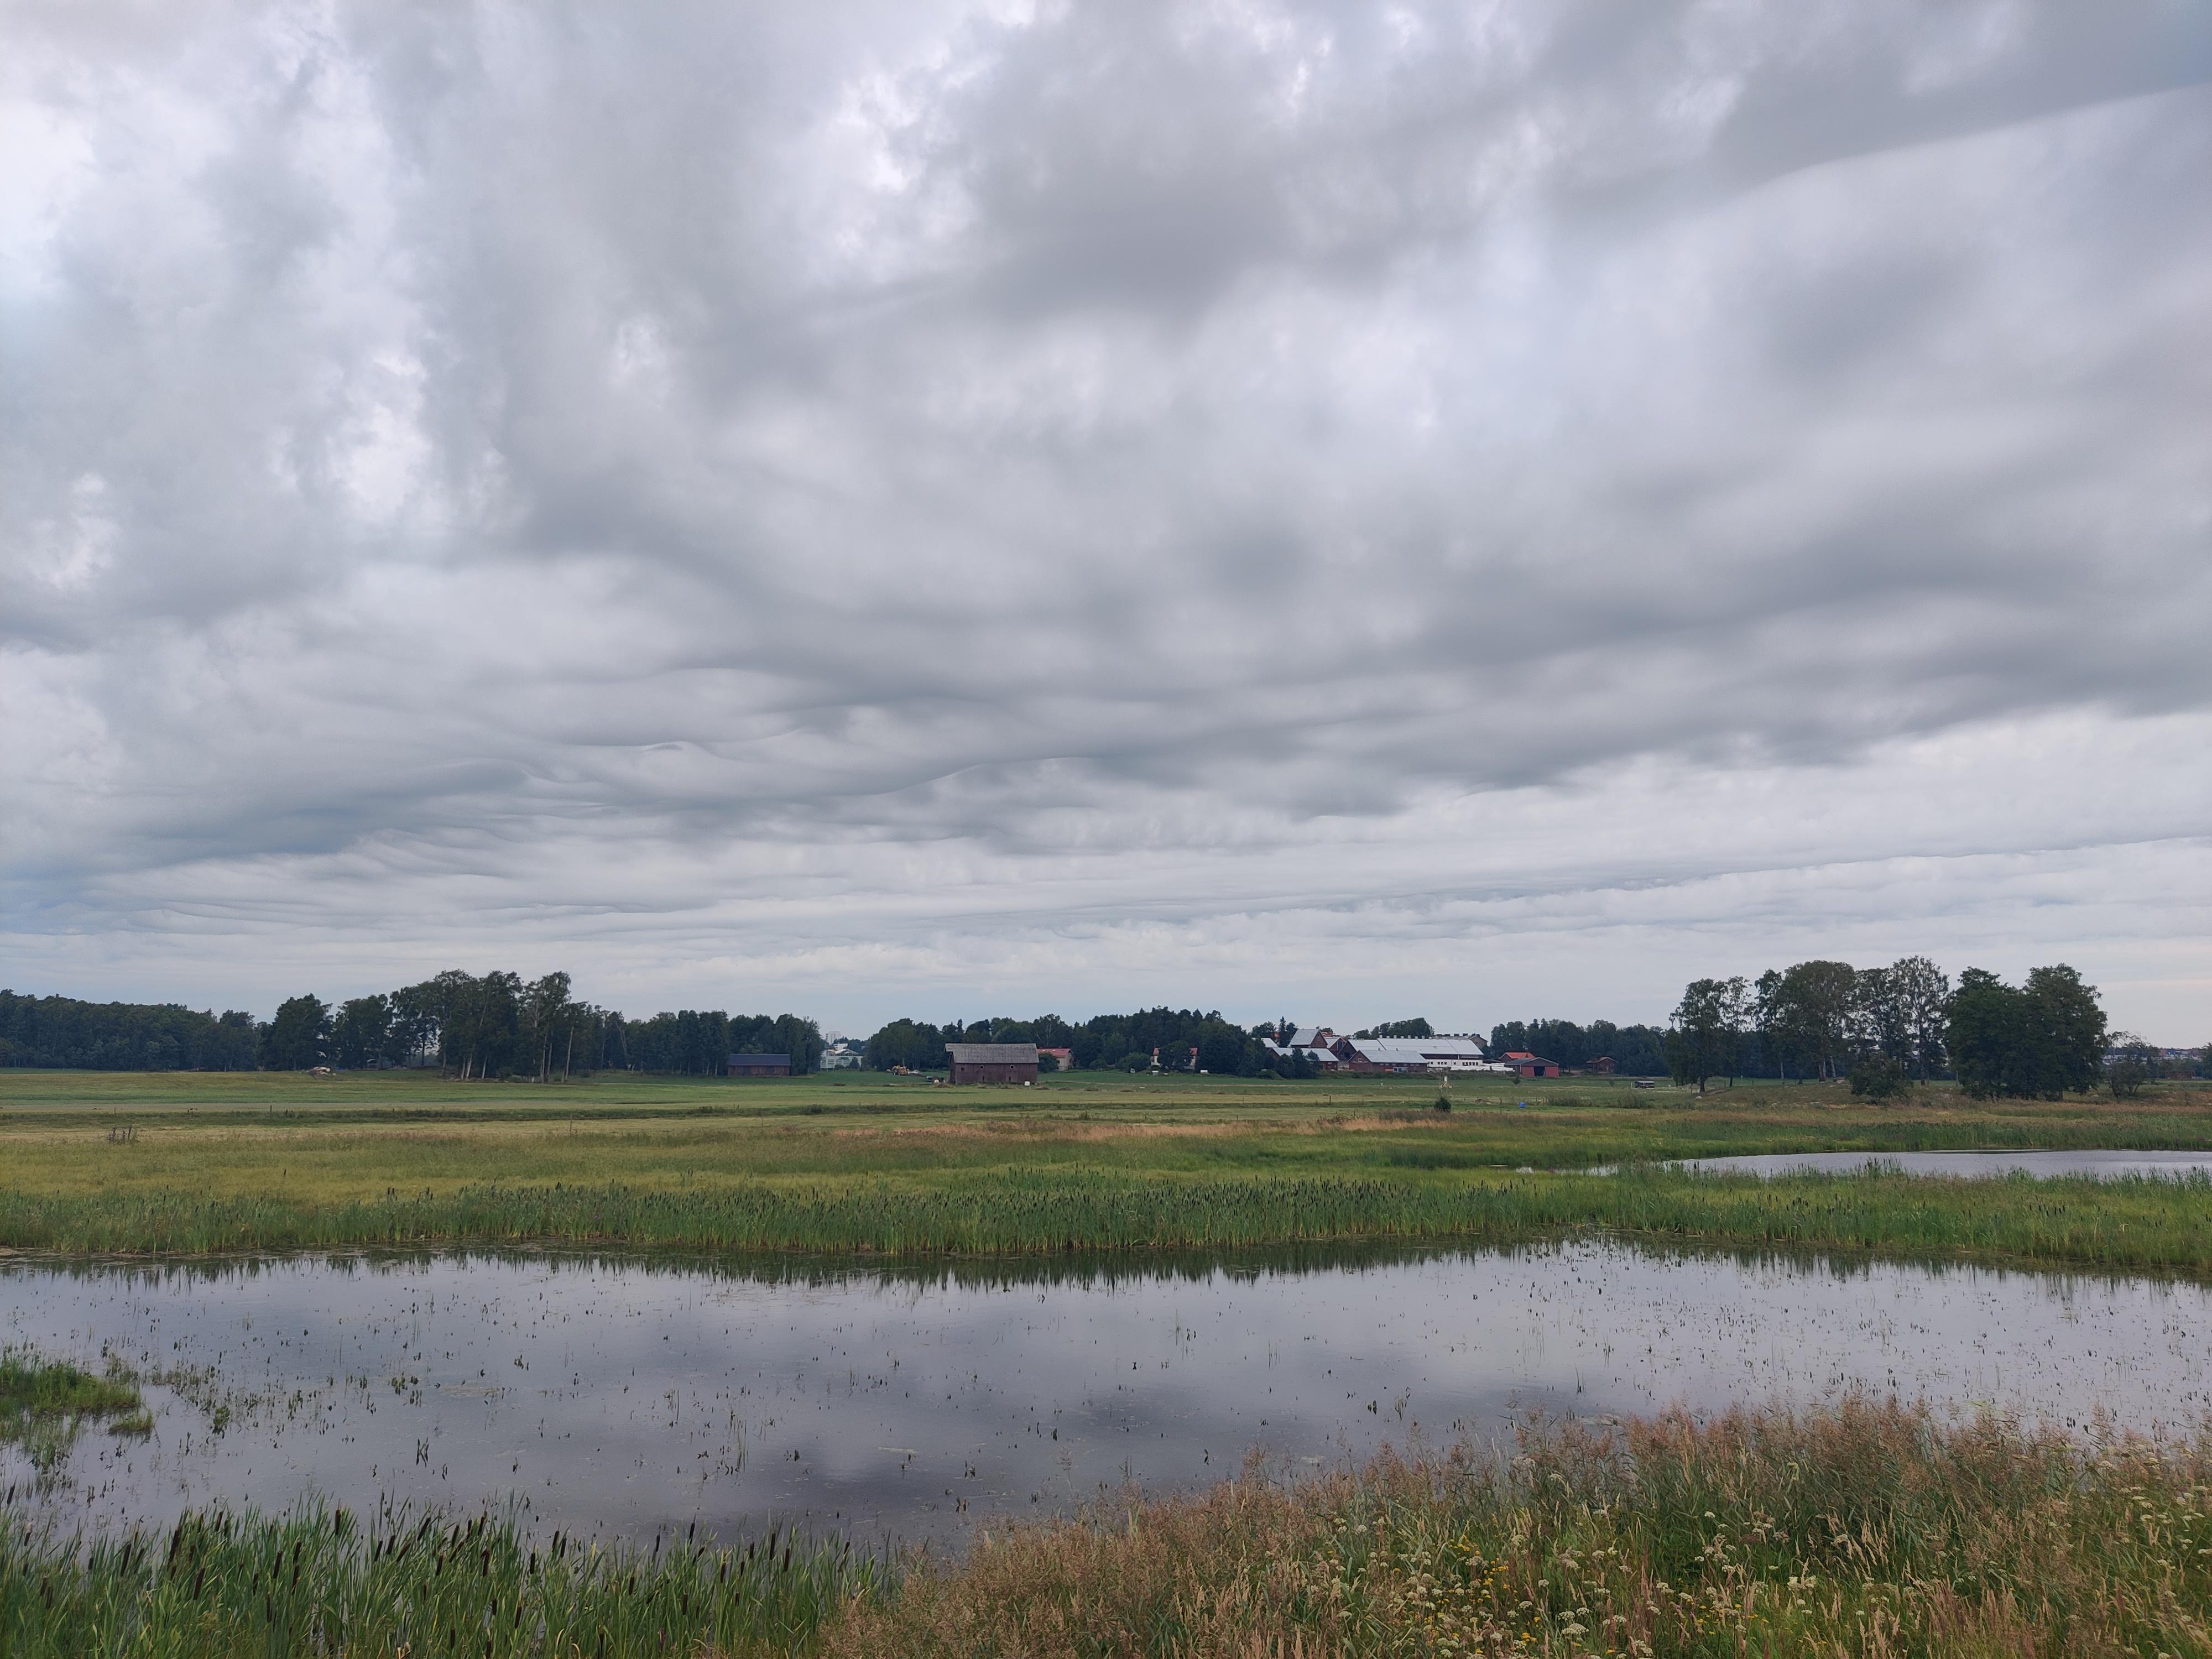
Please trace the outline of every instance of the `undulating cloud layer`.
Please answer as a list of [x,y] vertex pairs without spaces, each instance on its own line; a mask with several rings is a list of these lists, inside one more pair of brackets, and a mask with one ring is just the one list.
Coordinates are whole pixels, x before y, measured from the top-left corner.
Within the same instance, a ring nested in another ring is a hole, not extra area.
[[268,1006],[295,988],[349,995],[449,964],[573,968],[581,993],[618,1006],[799,1006],[839,1024],[1165,1000],[1330,1018],[1660,1015],[1686,977],[1821,955],[2083,967],[2121,1020],[2179,1043],[2212,1031],[2212,32],[2176,3],[1170,4],[108,5],[68,0],[0,18],[0,690],[7,977],[18,988]]

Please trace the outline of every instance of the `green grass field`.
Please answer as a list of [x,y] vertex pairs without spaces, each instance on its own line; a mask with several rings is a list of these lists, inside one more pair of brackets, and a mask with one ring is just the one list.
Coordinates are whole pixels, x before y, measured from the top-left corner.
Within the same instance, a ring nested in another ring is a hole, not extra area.
[[1593,1165],[1741,1152],[2014,1147],[2212,1148],[2212,1087],[2166,1084],[2135,1100],[1974,1103],[1941,1085],[1887,1107],[1854,1102],[1841,1085],[1747,1084],[1707,1096],[1600,1079],[1456,1081],[1442,1114],[1434,1082],[1413,1078],[1310,1083],[1073,1073],[1026,1090],[965,1088],[865,1074],[744,1082],[605,1077],[560,1085],[455,1084],[425,1074],[130,1074],[0,1071],[0,1249],[123,1252],[360,1245],[546,1244],[912,1253],[1194,1248],[1370,1239],[1508,1238],[1599,1227],[1680,1242],[1903,1251],[2212,1274],[2212,1194],[2203,1183],[1964,1182],[1860,1176],[1763,1182],[1643,1171],[1624,1179],[1571,1173]]

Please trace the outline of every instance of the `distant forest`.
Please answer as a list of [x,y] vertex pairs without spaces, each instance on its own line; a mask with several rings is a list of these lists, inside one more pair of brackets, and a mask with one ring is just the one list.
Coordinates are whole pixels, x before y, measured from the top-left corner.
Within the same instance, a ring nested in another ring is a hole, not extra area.
[[[2180,1060],[2124,1032],[2110,1032],[2094,988],[2063,963],[2036,969],[2016,988],[1978,968],[1954,981],[1928,958],[1913,957],[1874,969],[1819,959],[1747,977],[1692,981],[1666,1027],[1541,1018],[1498,1023],[1489,1032],[1489,1051],[1527,1050],[1577,1071],[1605,1056],[1622,1075],[1673,1078],[1704,1088],[1715,1078],[1848,1079],[1854,1091],[1879,1097],[1931,1077],[1955,1078],[1970,1094],[2050,1097],[2102,1085],[2125,1094],[2159,1076],[2212,1073],[2212,1050]],[[455,1078],[563,1078],[610,1070],[720,1076],[731,1052],[789,1053],[795,1073],[817,1071],[825,1040],[811,1018],[687,1010],[636,1019],[574,998],[565,972],[527,981],[514,974],[447,971],[410,986],[331,1005],[309,994],[286,1000],[265,1024],[246,1013],[0,994],[0,1066],[118,1070],[228,1070],[437,1066]],[[1297,1029],[1287,1018],[1242,1027],[1215,1012],[1162,1006],[1071,1022],[1055,1014],[939,1024],[897,1018],[867,1039],[865,1062],[877,1070],[942,1071],[948,1042],[1027,1042],[1066,1050],[1075,1068],[1313,1077],[1313,1062],[1270,1051]],[[1356,1036],[1433,1036],[1427,1019],[1405,1018],[1350,1034]]]
[[[791,1053],[795,1073],[817,1070],[824,1040],[816,1021],[792,1014],[750,1016],[686,1010],[638,1020],[574,998],[565,973],[530,981],[501,971],[477,976],[451,971],[391,992],[329,1005],[312,994],[289,998],[265,1024],[242,1012],[198,1012],[179,1005],[106,1004],[0,991],[0,1066],[125,1070],[234,1070],[437,1065],[459,1077],[562,1076],[609,1070],[717,1075],[732,1051]],[[943,1070],[946,1042],[1025,1042],[1071,1049],[1078,1068],[1149,1069],[1156,1048],[1164,1067],[1240,1075],[1313,1075],[1316,1069],[1270,1057],[1262,1039],[1285,1040],[1297,1027],[1286,1018],[1242,1028],[1213,1012],[1162,1007],[1071,1023],[1057,1015],[934,1024],[901,1018],[868,1039],[866,1062],[877,1069]],[[1650,1026],[1538,1019],[1498,1024],[1491,1032],[1491,1048],[1528,1048],[1574,1068],[1608,1054],[1626,1075],[1666,1075],[1662,1031]],[[1430,1035],[1426,1019],[1388,1023],[1358,1035]]]
[[299,1070],[325,1065],[349,1069],[434,1065],[462,1079],[525,1077],[547,1080],[609,1069],[720,1076],[732,1051],[789,1053],[795,1073],[816,1070],[824,1042],[816,1021],[792,1014],[748,1016],[689,1010],[636,1020],[572,997],[570,975],[556,972],[530,981],[507,971],[474,975],[451,969],[419,983],[332,1005],[310,994],[287,999],[267,1023],[234,1010],[218,1016],[175,1005],[104,1004],[0,991],[0,1066],[117,1070]]
[[1663,1048],[1664,1030],[1646,1024],[1617,1025],[1608,1020],[1598,1019],[1585,1026],[1565,1018],[1508,1022],[1493,1026],[1488,1047],[1492,1054],[1514,1050],[1528,1052],[1559,1062],[1563,1067],[1580,1069],[1596,1058],[1611,1057],[1620,1074],[1641,1077],[1666,1076],[1669,1070]]
[[258,1027],[251,1015],[241,1012],[200,1012],[176,1005],[99,1004],[57,996],[40,998],[0,989],[0,1066],[117,1070],[251,1070],[258,1065]]
[[885,1025],[867,1041],[866,1062],[873,1069],[942,1070],[947,1065],[945,1045],[949,1042],[1034,1042],[1042,1047],[1069,1048],[1075,1068],[1148,1070],[1157,1049],[1163,1068],[1238,1075],[1313,1075],[1317,1068],[1273,1060],[1261,1039],[1277,1036],[1280,1023],[1268,1023],[1245,1029],[1225,1019],[1218,1011],[1176,1010],[1164,1006],[1124,1015],[1100,1015],[1075,1026],[1057,1014],[936,1024],[900,1018]]

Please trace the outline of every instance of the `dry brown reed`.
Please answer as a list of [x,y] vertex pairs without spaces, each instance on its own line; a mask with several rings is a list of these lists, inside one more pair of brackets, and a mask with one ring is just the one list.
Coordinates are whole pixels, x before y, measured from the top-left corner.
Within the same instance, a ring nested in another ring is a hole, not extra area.
[[1508,1449],[1382,1457],[1364,1470],[1287,1486],[1252,1468],[1238,1481],[1191,1498],[1121,1503],[1074,1522],[1030,1526],[981,1542],[963,1562],[915,1562],[895,1597],[854,1605],[821,1633],[823,1653],[1036,1659],[1244,1659],[1352,1656],[2212,1656],[2212,1437],[2178,1446],[2117,1437],[2084,1443],[1989,1417],[1946,1423],[1924,1409],[1858,1401],[1818,1411],[1739,1411],[1707,1421],[1679,1412],[1642,1423],[1533,1425]]

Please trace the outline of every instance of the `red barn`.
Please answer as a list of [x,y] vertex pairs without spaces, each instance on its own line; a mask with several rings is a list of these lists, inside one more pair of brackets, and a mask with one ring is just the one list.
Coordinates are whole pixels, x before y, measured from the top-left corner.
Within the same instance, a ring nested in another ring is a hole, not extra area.
[[1504,1057],[1505,1063],[1511,1066],[1519,1076],[1530,1079],[1555,1078],[1561,1076],[1561,1068],[1558,1063],[1526,1051],[1508,1051]]

